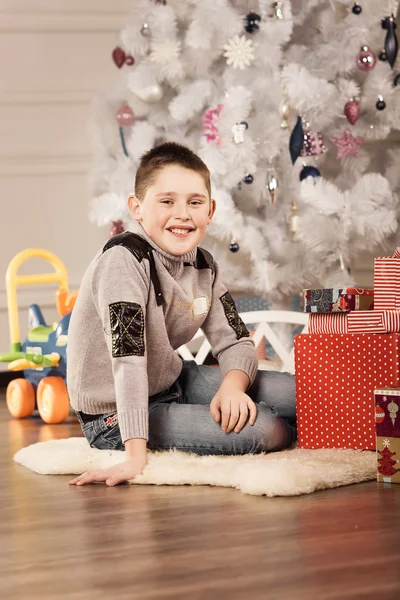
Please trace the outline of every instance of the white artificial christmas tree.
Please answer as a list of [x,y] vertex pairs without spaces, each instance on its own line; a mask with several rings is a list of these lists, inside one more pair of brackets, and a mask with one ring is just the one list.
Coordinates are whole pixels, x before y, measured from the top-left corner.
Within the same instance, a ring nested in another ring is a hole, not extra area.
[[96,99],[93,126],[96,162],[93,172],[93,197],[90,218],[100,226],[123,221],[125,228],[134,229],[126,208],[126,197],[132,192],[135,173],[141,155],[155,145],[164,141],[182,142],[200,155],[211,171],[213,196],[217,201],[217,212],[203,245],[213,253],[222,268],[227,286],[236,291],[254,292],[267,296],[273,305],[284,305],[284,299],[306,287],[344,286],[354,282],[347,266],[364,250],[373,251],[397,232],[400,152],[393,140],[400,127],[400,77],[396,77],[397,37],[395,27],[398,1],[304,0],[283,1],[171,0],[164,2],[132,0],[133,17],[120,34],[120,46],[113,51],[114,62],[121,68],[120,87]]

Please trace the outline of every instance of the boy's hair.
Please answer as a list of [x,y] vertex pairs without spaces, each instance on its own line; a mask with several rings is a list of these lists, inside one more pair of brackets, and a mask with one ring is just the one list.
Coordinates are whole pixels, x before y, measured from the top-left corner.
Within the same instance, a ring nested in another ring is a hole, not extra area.
[[136,173],[135,184],[135,195],[141,200],[144,198],[147,188],[154,183],[157,173],[163,168],[168,165],[177,165],[195,172],[199,174],[203,179],[210,198],[211,198],[211,192],[210,173],[204,162],[193,152],[185,146],[174,142],[167,142],[152,148],[142,156]]

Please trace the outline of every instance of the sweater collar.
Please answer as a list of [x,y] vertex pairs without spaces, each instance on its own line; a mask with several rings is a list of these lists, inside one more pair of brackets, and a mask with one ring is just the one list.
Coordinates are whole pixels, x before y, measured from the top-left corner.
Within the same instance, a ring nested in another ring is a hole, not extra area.
[[191,264],[195,262],[197,251],[197,247],[193,248],[192,250],[187,253],[178,256],[168,253],[159,247],[148,235],[145,231],[141,225],[139,234],[148,242],[151,247],[155,250],[158,257],[162,263],[173,276],[175,276],[183,269],[184,263],[189,263]]

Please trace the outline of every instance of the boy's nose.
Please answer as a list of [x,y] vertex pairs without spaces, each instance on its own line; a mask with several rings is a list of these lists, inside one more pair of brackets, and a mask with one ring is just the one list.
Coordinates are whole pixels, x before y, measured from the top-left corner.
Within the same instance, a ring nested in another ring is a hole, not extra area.
[[179,219],[183,221],[186,221],[190,219],[188,209],[186,205],[182,206],[176,206],[174,217]]

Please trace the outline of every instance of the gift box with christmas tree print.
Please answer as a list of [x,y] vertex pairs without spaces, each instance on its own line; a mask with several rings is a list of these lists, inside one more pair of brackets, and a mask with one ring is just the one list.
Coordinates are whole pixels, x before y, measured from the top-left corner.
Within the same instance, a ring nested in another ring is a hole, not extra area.
[[301,334],[295,337],[295,359],[297,415],[299,448],[348,448],[374,450],[376,447],[374,409],[374,389],[385,386],[400,385],[399,365],[400,361],[400,334]]
[[375,422],[376,434],[377,466],[377,478],[379,482],[400,483],[400,387],[387,387],[374,390],[375,404]]

